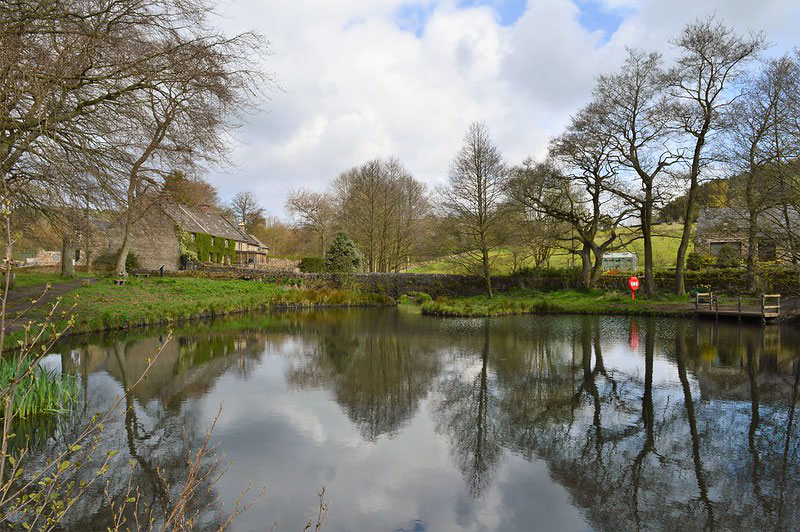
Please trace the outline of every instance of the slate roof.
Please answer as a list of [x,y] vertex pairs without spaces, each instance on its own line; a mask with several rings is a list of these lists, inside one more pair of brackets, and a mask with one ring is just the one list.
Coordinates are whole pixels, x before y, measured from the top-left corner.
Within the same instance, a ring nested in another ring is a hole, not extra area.
[[[707,232],[726,232],[733,236],[737,233],[746,233],[748,229],[748,215],[745,209],[726,207],[719,208],[703,208],[699,214],[697,222],[696,234],[700,235]],[[765,233],[773,233],[777,231],[785,230],[783,211],[776,207],[765,209],[759,216],[759,231]],[[794,208],[790,208],[789,213],[790,222],[794,228],[800,227],[800,211]]]
[[164,210],[181,228],[191,233],[203,232],[215,237],[219,237],[247,243],[257,246],[262,245],[259,241],[242,231],[232,222],[219,213],[197,209],[183,205],[172,204],[165,206]]

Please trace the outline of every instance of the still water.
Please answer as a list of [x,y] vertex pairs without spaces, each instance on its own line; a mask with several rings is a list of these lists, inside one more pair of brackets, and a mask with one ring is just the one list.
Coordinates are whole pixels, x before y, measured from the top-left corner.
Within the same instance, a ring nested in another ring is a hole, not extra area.
[[[223,405],[212,439],[229,471],[196,502],[209,528],[223,519],[249,481],[268,487],[265,495],[234,522],[233,530],[300,529],[316,514],[318,492],[324,485],[330,508],[323,530],[610,530],[649,529],[718,530],[793,529],[800,523],[800,440],[794,406],[798,398],[800,336],[797,329],[671,319],[571,316],[525,316],[484,319],[433,319],[402,308],[271,313],[196,324],[176,331],[143,382],[131,389],[164,338],[164,330],[76,340],[62,346],[47,362],[79,376],[85,395],[78,417],[105,410],[130,389],[121,411],[105,428],[106,444],[118,450],[107,491],[119,495],[128,483],[131,458],[135,464],[133,481],[147,505],[168,505],[169,492],[186,480],[186,453],[197,446]],[[109,519],[104,493],[98,491],[73,512],[73,529],[104,529]]]

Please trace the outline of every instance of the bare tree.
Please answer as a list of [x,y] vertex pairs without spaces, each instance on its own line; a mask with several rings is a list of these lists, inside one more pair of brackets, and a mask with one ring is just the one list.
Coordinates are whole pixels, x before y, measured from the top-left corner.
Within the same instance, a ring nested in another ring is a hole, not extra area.
[[439,189],[441,211],[446,220],[451,241],[452,259],[470,271],[483,277],[489,299],[493,296],[491,280],[493,258],[492,253],[499,244],[498,231],[503,211],[502,207],[508,172],[498,148],[493,144],[486,126],[481,123],[472,123],[464,138],[464,144],[452,161],[447,184]]
[[265,222],[264,209],[260,207],[254,194],[249,191],[244,191],[236,194],[231,200],[228,207],[237,221],[242,223],[249,228],[257,222]]
[[604,122],[605,112],[599,104],[591,104],[574,117],[566,132],[552,141],[551,146],[552,161],[536,164],[529,161],[515,172],[509,188],[511,196],[517,203],[527,210],[541,214],[570,225],[576,235],[581,247],[579,253],[582,265],[581,281],[584,287],[593,288],[602,271],[602,257],[612,247],[619,244],[618,230],[624,221],[630,217],[631,209],[620,202],[611,191],[616,188],[616,166],[611,157],[611,137]]
[[688,185],[686,207],[683,219],[683,231],[676,258],[675,293],[681,295],[685,294],[685,260],[691,235],[693,217],[696,206],[696,199],[702,171],[711,163],[708,146],[716,141],[716,137],[726,129],[728,113],[741,92],[737,86],[746,66],[764,48],[764,38],[761,34],[742,37],[723,24],[710,17],[689,23],[674,43],[680,54],[674,66],[668,71],[667,82],[672,101],[672,111],[679,126],[688,139],[687,153],[688,165],[686,180]]
[[395,157],[385,159],[375,159],[340,174],[332,184],[337,201],[339,222],[364,253],[368,271],[396,271],[409,258],[421,233],[419,225],[430,210],[425,185],[414,178]]
[[775,179],[776,170],[785,163],[780,158],[781,148],[786,138],[787,129],[791,130],[792,113],[789,98],[798,66],[789,56],[767,62],[760,72],[749,80],[745,94],[736,104],[733,115],[734,123],[730,137],[732,144],[731,153],[735,156],[734,167],[741,170],[741,177],[736,182],[744,181],[741,202],[744,206],[748,233],[747,267],[748,287],[752,290],[756,289],[756,266],[759,256],[759,245],[766,242],[759,242],[762,224],[762,216],[766,210],[780,203],[780,181]]
[[604,112],[603,126],[609,129],[607,133],[612,151],[610,155],[619,165],[620,172],[631,175],[634,186],[614,185],[613,192],[622,198],[637,211],[644,249],[645,291],[648,295],[655,295],[653,252],[653,218],[654,210],[664,195],[663,186],[664,177],[669,168],[682,160],[682,153],[671,148],[669,141],[673,128],[666,109],[660,54],[629,50],[627,60],[619,73],[599,77],[594,93]]
[[335,211],[332,197],[327,193],[320,193],[303,189],[299,189],[289,193],[286,203],[286,209],[300,227],[309,230],[315,235],[319,245],[319,255],[324,257],[328,237],[333,229],[335,217]]
[[116,270],[119,275],[125,274],[125,265],[131,242],[132,226],[145,214],[163,179],[174,167],[195,168],[204,163],[215,164],[225,163],[230,146],[226,136],[237,124],[237,119],[259,91],[259,82],[268,80],[251,62],[263,52],[260,39],[252,34],[241,34],[231,38],[208,31],[200,27],[196,33],[184,39],[173,38],[172,51],[165,59],[168,65],[159,76],[154,76],[152,88],[121,97],[122,106],[115,111],[113,135],[120,168],[127,177],[125,188],[119,196],[124,212],[122,219],[123,238],[117,259]]

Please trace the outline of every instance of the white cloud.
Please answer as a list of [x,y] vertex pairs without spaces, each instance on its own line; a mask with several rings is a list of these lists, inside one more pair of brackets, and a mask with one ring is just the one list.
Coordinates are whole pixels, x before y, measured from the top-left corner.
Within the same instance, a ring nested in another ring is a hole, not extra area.
[[[237,136],[246,142],[234,151],[235,169],[216,171],[210,176],[226,198],[243,189],[253,190],[270,212],[281,215],[287,190],[300,186],[321,189],[340,172],[372,157],[396,155],[420,178],[432,184],[441,180],[469,122],[484,120],[507,158],[514,163],[528,154],[543,155],[549,139],[588,98],[595,75],[617,68],[626,45],[667,50],[667,42],[689,20],[712,13],[741,30],[766,30],[778,53],[800,43],[794,34],[800,20],[800,1],[776,0],[755,3],[750,0],[671,0],[538,0],[529,2],[526,12],[511,26],[502,26],[490,7],[459,8],[457,0],[440,0],[424,22],[415,19],[412,27],[421,29],[418,36],[397,20],[398,9],[410,3],[397,0],[243,0],[227,3],[221,24],[229,31],[255,29],[271,39],[273,55],[266,62],[284,90],[274,93]],[[604,9],[624,13],[624,19],[610,39],[602,30],[589,31],[580,24],[580,5],[595,1]]]

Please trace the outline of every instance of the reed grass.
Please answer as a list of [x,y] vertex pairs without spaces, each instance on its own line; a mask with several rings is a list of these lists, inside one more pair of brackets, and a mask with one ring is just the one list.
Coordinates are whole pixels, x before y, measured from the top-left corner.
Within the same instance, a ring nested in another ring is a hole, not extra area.
[[[61,374],[54,370],[48,370],[38,365],[32,368],[29,362],[24,359],[20,362],[17,358],[0,359],[0,388],[9,391],[11,408],[14,412],[15,418],[26,419],[40,415],[55,415],[64,414],[70,411],[73,404],[78,398],[79,388],[76,380],[73,376]],[[11,385],[16,381],[16,386]]]

